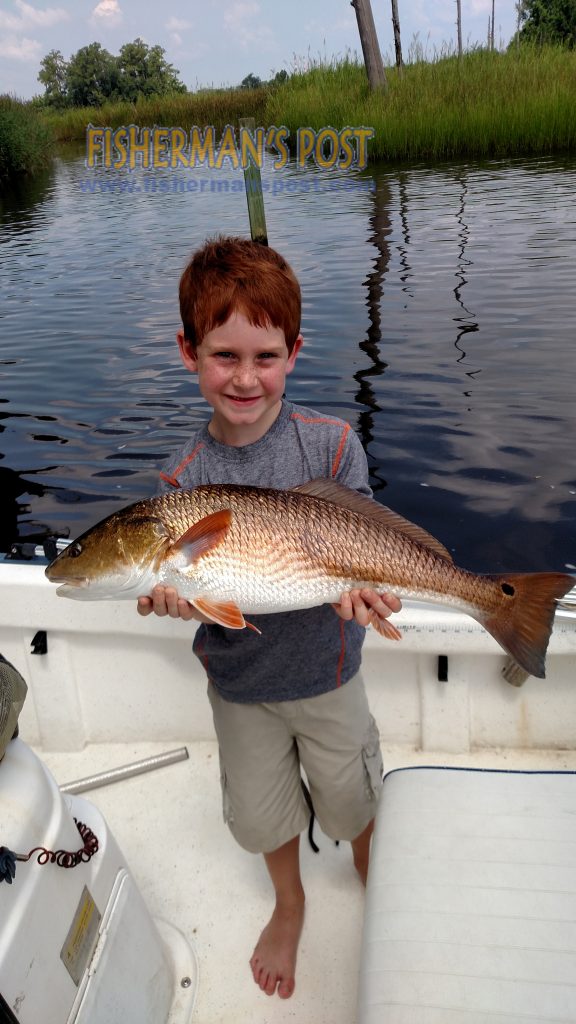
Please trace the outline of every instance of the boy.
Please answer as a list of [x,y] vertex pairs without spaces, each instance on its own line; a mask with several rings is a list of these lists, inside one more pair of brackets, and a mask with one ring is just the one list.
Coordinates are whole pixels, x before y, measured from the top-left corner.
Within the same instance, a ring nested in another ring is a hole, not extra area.
[[[271,920],[261,934],[250,962],[254,979],[264,992],[287,998],[293,993],[297,948],[304,917],[304,896],[299,867],[299,834],[307,825],[309,815],[300,786],[300,765],[305,769],[318,821],[328,836],[351,841],[355,866],[365,883],[376,802],[383,774],[378,735],[358,672],[365,629],[372,617],[382,620],[401,607],[399,600],[367,590],[343,594],[339,605],[250,618],[262,633],[229,630],[210,623],[171,588],[156,587],[151,597],[138,600],[138,612],[201,620],[193,650],[206,666],[209,694],[219,743],[225,819],[238,842],[253,853],[262,851],[277,897]],[[240,483],[265,487],[289,488],[318,477],[330,477],[369,496],[367,461],[358,438],[346,423],[285,401],[285,378],[292,370],[303,342],[300,332],[300,287],[291,269],[275,250],[239,238],[220,238],[208,243],[193,256],[180,281],[180,308],[183,326],[177,335],[182,362],[197,377],[201,393],[212,408],[210,423],[197,432],[161,472],[162,489],[213,483]]]

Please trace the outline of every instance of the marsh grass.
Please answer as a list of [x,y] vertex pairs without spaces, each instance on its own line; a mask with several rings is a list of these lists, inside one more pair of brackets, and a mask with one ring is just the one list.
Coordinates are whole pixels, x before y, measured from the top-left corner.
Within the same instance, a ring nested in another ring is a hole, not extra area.
[[207,89],[191,94],[176,94],[139,100],[135,103],[109,103],[97,108],[74,108],[60,112],[48,112],[44,115],[59,141],[85,140],[87,125],[117,127],[133,124],[141,126],[181,127],[187,131],[194,125],[203,126],[212,125],[220,132],[228,122],[237,125],[240,117],[255,116],[258,124],[266,117],[267,88],[254,89]]
[[299,127],[372,126],[376,135],[369,145],[369,159],[396,162],[537,155],[576,151],[576,52],[558,47],[513,47],[504,52],[476,48],[459,58],[447,47],[429,57],[419,44],[409,50],[410,61],[400,75],[394,67],[387,70],[388,90],[376,93],[369,92],[364,66],[354,56],[297,60],[286,83],[255,89],[207,89],[194,93],[139,101],[135,104],[109,104],[97,109],[79,109],[42,115],[59,140],[85,139],[86,124],[118,126],[129,124],[183,127],[214,125],[220,132],[226,123],[237,125],[240,117],[255,116],[257,126],[287,126],[292,142]]
[[376,134],[369,147],[371,158],[393,162],[530,155],[576,150],[576,52],[553,47],[538,49],[524,46],[504,53],[479,49],[466,53],[461,60],[450,54],[431,61],[417,61],[404,67],[401,76],[396,69],[388,69],[388,90],[374,94],[368,89],[364,68],[353,60],[313,67],[308,72],[295,75],[269,98],[267,109],[269,123],[285,123],[292,135],[299,126],[373,126]]
[[51,160],[54,138],[49,128],[30,106],[10,96],[0,96],[0,180],[12,179],[36,172],[47,165]]

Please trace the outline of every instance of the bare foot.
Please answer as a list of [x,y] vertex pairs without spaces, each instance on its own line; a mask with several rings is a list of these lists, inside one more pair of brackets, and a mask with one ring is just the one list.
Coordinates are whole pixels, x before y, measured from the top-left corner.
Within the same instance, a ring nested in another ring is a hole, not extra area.
[[293,994],[295,986],[295,971],[298,945],[304,918],[304,898],[302,901],[288,907],[276,906],[269,922],[262,932],[251,959],[250,964],[255,981],[266,994],[272,995],[277,991],[280,997],[286,999]]
[[370,854],[370,843],[374,825],[373,819],[361,834],[352,841],[352,847],[354,864],[362,882],[366,887],[369,864]]
[[354,865],[363,884],[366,888],[369,863],[369,857],[354,854]]

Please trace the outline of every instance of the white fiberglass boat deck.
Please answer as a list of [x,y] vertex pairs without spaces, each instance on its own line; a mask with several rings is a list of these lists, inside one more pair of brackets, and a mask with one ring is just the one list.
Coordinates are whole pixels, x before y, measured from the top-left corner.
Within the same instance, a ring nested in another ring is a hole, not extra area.
[[[304,1024],[354,1024],[358,1019],[358,993],[365,894],[352,869],[349,845],[336,846],[315,829],[321,853],[314,854],[303,836],[302,857],[307,900],[307,916],[300,949],[296,992],[289,1001],[266,997],[254,986],[247,963],[254,944],[272,909],[272,891],[261,859],[243,852],[231,839],[221,817],[217,751],[202,672],[190,652],[193,624],[138,617],[131,604],[79,603],[60,600],[43,576],[43,566],[6,563],[0,567],[0,651],[20,670],[30,688],[20,721],[20,736],[34,748],[60,784],[186,745],[189,759],[85,794],[100,809],[124,854],[151,913],[177,927],[195,947],[199,980],[186,991],[191,1019],[199,1024],[272,1024],[289,1020]],[[395,646],[370,632],[366,642],[364,670],[370,701],[381,731],[386,771],[406,765],[457,765],[488,768],[576,770],[576,619],[569,613],[558,615],[547,661],[547,680],[530,679],[520,688],[511,687],[500,675],[506,659],[494,641],[471,619],[449,612],[408,607],[396,618],[405,639]],[[18,866],[18,872],[59,870],[30,864]],[[534,1020],[576,1020],[572,1017],[532,1015]],[[37,649],[47,653],[31,653],[35,636]],[[487,1014],[469,1020],[492,1020]]]

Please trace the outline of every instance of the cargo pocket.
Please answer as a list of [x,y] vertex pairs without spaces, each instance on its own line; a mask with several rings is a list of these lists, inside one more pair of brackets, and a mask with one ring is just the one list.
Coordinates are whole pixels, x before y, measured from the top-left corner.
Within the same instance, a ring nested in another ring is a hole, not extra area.
[[218,708],[222,698],[219,698],[213,684],[212,680],[208,677],[207,692],[208,698],[212,707],[214,722],[218,740],[218,748],[220,779],[222,798],[222,806],[224,824],[231,825],[234,819],[232,805],[226,772],[221,750],[218,723]]
[[234,818],[225,769],[221,763],[220,770],[220,779],[222,794],[222,806],[224,823],[230,826],[233,822]]
[[362,758],[364,770],[365,791],[368,799],[375,801],[378,797],[382,786],[383,772],[383,762],[380,748],[379,733],[374,719],[371,715],[370,726],[362,750]]

